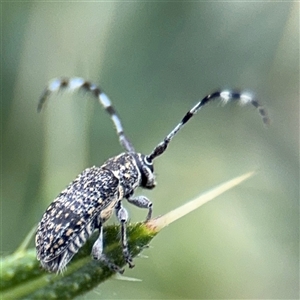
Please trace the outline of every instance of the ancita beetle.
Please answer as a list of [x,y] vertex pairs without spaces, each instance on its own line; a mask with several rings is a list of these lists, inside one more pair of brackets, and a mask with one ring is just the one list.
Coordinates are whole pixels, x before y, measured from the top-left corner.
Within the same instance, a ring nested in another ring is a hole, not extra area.
[[126,151],[109,159],[100,167],[94,166],[86,169],[57,196],[44,213],[38,227],[35,241],[36,245],[37,257],[43,268],[51,272],[60,272],[64,270],[69,262],[95,230],[99,230],[99,235],[92,248],[92,258],[102,261],[114,271],[123,272],[121,268],[110,261],[103,253],[103,225],[110,217],[114,210],[120,223],[121,241],[124,259],[131,269],[134,265],[128,247],[126,233],[126,226],[128,218],[128,213],[121,203],[124,198],[130,203],[138,207],[148,209],[146,220],[150,220],[152,213],[152,202],[144,196],[134,196],[134,191],[139,187],[150,189],[154,188],[156,184],[153,166],[153,161],[165,151],[169,143],[180,129],[206,104],[215,99],[220,99],[225,103],[231,100],[236,100],[243,104],[252,104],[259,111],[264,123],[268,123],[268,118],[265,109],[254,99],[249,94],[229,91],[217,91],[206,96],[187,112],[178,124],[154,149],[149,155],[137,153],[125,134],[119,117],[106,94],[97,86],[81,78],[58,78],[52,80],[45,89],[38,104],[38,112],[42,109],[43,105],[52,93],[65,89],[70,91],[83,90],[90,92],[96,97],[108,113],[116,128],[120,143]]

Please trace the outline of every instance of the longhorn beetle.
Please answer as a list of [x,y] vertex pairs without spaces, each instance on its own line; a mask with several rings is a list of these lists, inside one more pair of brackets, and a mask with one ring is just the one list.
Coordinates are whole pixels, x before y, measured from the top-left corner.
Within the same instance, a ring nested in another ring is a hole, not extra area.
[[134,267],[128,247],[126,233],[126,225],[128,218],[128,214],[121,201],[124,197],[128,202],[138,207],[148,209],[146,221],[150,219],[152,214],[152,202],[144,196],[134,196],[134,191],[139,187],[150,189],[154,188],[156,184],[153,166],[153,161],[165,151],[169,143],[177,133],[204,105],[217,98],[226,103],[230,100],[236,100],[243,104],[251,104],[256,107],[264,123],[268,123],[268,117],[264,108],[248,94],[228,91],[217,91],[206,96],[187,112],[178,124],[154,149],[149,155],[137,153],[125,134],[119,117],[106,94],[97,86],[81,78],[63,78],[52,80],[43,92],[38,105],[38,112],[52,93],[65,89],[71,91],[80,89],[90,92],[97,98],[109,115],[116,128],[120,143],[126,151],[109,159],[100,167],[94,166],[86,169],[57,196],[47,209],[39,223],[35,239],[37,256],[43,268],[51,272],[62,272],[66,266],[95,230],[99,229],[99,235],[92,248],[92,258],[103,261],[110,269],[121,273],[124,271],[109,260],[103,253],[103,225],[110,217],[114,209],[121,226],[121,241],[124,259],[130,268]]

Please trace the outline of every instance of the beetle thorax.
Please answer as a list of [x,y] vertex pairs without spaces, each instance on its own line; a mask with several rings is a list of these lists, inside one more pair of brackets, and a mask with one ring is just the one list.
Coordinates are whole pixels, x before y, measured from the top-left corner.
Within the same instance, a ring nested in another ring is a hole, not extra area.
[[153,168],[152,164],[147,163],[144,155],[137,153],[123,153],[106,161],[102,167],[111,171],[120,182],[120,184],[123,188],[125,197],[133,193],[136,188],[140,186],[144,188],[151,189],[155,187],[155,178],[153,172]]

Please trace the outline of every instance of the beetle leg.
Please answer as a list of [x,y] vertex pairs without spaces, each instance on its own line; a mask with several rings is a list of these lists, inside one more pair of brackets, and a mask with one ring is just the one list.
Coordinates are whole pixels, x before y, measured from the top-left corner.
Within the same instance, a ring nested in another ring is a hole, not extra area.
[[118,201],[117,205],[115,206],[116,214],[116,215],[118,219],[121,224],[121,237],[123,254],[125,259],[126,263],[128,263],[129,267],[133,269],[134,265],[132,261],[132,258],[129,252],[128,245],[126,230],[127,226],[128,217],[128,213],[126,209],[122,206],[121,201]]
[[99,224],[99,235],[93,246],[92,251],[92,257],[97,260],[101,260],[100,259],[102,255],[103,249],[103,226],[101,222]]
[[149,221],[147,220],[151,219],[152,213],[152,203],[147,197],[143,196],[139,196],[135,197],[131,196],[127,198],[127,201],[132,204],[140,208],[146,208],[148,209],[148,213],[145,221]]
[[92,256],[95,260],[99,260],[105,263],[111,270],[122,274],[125,271],[113,263],[102,253],[103,251],[103,227],[102,222],[99,222],[99,235],[92,248]]

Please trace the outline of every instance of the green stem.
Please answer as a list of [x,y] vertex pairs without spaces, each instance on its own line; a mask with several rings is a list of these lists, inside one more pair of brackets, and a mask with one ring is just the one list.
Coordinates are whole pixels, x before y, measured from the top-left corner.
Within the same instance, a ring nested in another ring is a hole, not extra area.
[[[93,244],[96,239],[95,235],[86,243],[74,257],[63,274],[50,274],[41,269],[36,258],[35,249],[24,250],[30,239],[30,234],[20,246],[16,252],[1,259],[0,290],[0,299],[4,300],[9,299],[72,299],[77,296],[87,292],[112,276],[114,272],[100,262],[91,259],[90,252]],[[128,244],[132,257],[136,257],[144,248],[148,246],[153,237],[163,228],[183,216],[194,210],[250,177],[254,173],[248,173],[223,184],[170,212],[157,218],[152,219],[145,223],[140,223],[130,224],[127,229],[128,233]],[[104,231],[105,251],[106,256],[114,262],[117,266],[123,267],[125,263],[122,253],[119,236],[119,226],[114,225],[106,227]]]

